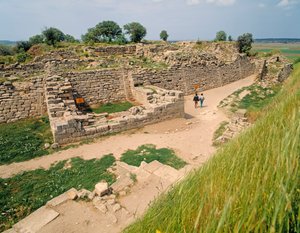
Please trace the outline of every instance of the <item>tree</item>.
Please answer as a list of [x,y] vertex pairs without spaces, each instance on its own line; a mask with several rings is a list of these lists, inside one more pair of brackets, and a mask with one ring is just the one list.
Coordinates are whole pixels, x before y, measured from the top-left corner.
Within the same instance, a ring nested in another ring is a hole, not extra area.
[[131,41],[134,42],[139,42],[145,37],[147,32],[145,27],[140,24],[141,23],[135,22],[130,23],[125,25],[124,26],[125,33],[129,35]]
[[251,51],[253,41],[253,37],[251,33],[244,33],[244,34],[239,36],[237,40],[237,45],[240,53],[245,53],[249,54],[250,49]]
[[82,36],[82,40],[85,42],[111,42],[113,41],[122,34],[122,30],[118,24],[113,21],[104,21],[100,23],[99,23],[93,28],[88,29],[88,32],[84,35]]
[[124,34],[122,32],[122,34],[117,36],[115,40],[114,39],[115,43],[116,43],[120,45],[126,44],[128,42]]
[[64,41],[72,43],[80,42],[79,41],[75,39],[72,35],[66,34],[65,33],[64,40]]
[[30,41],[19,41],[17,42],[15,47],[17,52],[25,52],[29,50],[31,46],[32,45],[28,42]]
[[166,30],[162,30],[160,34],[160,39],[164,40],[162,41],[167,41],[169,35],[168,35]]
[[49,27],[51,28],[47,28],[43,31],[42,32],[43,37],[44,35],[45,41],[48,45],[54,45],[59,42],[64,41],[65,37],[64,33],[58,29],[53,27]]
[[224,31],[220,31],[216,33],[216,36],[215,41],[226,41],[227,37],[227,35]]
[[233,41],[232,36],[230,34],[228,37],[228,41],[231,41],[229,42]]
[[31,45],[31,46],[36,44],[40,44],[44,42],[44,38],[43,35],[37,34],[39,35],[35,35],[29,38],[29,42]]

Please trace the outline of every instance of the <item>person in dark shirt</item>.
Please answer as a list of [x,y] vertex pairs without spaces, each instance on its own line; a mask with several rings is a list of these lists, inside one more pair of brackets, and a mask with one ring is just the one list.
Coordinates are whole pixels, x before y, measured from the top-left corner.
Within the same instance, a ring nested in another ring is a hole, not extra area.
[[199,101],[199,97],[197,93],[195,93],[195,97],[194,95],[193,100],[195,104],[195,107],[196,109]]

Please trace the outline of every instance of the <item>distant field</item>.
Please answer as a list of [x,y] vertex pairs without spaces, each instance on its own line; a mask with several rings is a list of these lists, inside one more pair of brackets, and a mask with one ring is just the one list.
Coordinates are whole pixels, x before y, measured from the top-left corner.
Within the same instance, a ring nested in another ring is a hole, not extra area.
[[255,51],[266,54],[278,51],[284,55],[292,61],[293,61],[298,58],[300,58],[300,43],[254,43],[253,46],[252,50]]

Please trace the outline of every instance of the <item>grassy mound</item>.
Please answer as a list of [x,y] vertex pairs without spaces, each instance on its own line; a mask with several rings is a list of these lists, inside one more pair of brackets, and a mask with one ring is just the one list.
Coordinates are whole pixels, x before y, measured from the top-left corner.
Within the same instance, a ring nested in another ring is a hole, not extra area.
[[299,167],[300,141],[300,65],[297,65],[292,78],[274,99],[274,101],[263,110],[264,116],[259,119],[253,127],[223,147],[209,162],[155,202],[143,218],[128,228],[124,232],[154,232],[158,230],[162,232],[299,232],[300,228],[299,218],[300,188],[300,171]]
[[23,173],[7,179],[0,179],[0,204],[1,208],[0,223],[0,231],[5,230],[43,205],[48,201],[73,187],[77,189],[81,189],[84,188],[92,191],[95,184],[101,180],[105,180],[109,183],[112,183],[115,179],[113,175],[106,171],[115,161],[115,157],[108,155],[98,160],[85,160],[78,158],[73,158],[69,164],[65,161],[60,162],[52,166],[49,170],[39,169]]
[[144,161],[147,163],[149,163],[155,160],[159,161],[160,163],[168,165],[175,168],[175,169],[179,169],[185,166],[187,164],[186,163],[175,155],[174,151],[166,148],[156,149],[155,145],[143,145],[134,150],[129,150],[122,154],[121,159],[121,161],[133,166],[140,166],[141,162]]
[[7,124],[0,124],[0,164],[4,164],[23,161],[47,154],[48,154],[48,151],[44,149],[44,145],[46,142],[51,143],[53,139],[48,118],[45,117],[40,119],[30,119]]

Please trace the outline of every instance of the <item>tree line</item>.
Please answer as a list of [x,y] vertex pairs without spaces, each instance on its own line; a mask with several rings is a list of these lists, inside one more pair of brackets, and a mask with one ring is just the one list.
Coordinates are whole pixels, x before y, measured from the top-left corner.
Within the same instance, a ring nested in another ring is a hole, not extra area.
[[[123,30],[115,21],[103,21],[88,29],[86,33],[81,36],[82,41],[89,44],[105,42],[106,43],[125,44],[130,42],[135,43],[139,43],[145,38],[147,31],[143,25],[137,22],[132,22],[123,26]],[[51,28],[46,28],[39,34],[32,36],[26,41],[18,41],[13,49],[11,47],[0,45],[0,55],[4,56],[18,54],[18,61],[22,61],[26,60],[27,52],[33,45],[40,44],[46,44],[52,46],[56,46],[56,44],[60,42],[79,43],[80,41],[56,28],[50,27]],[[253,43],[253,37],[251,33],[245,33],[237,38],[237,45],[240,52],[248,54],[251,48],[251,44]],[[227,35],[223,30],[216,33],[215,41],[233,41],[233,37]],[[162,30],[159,35],[161,40],[166,41],[169,36],[167,30]]]

